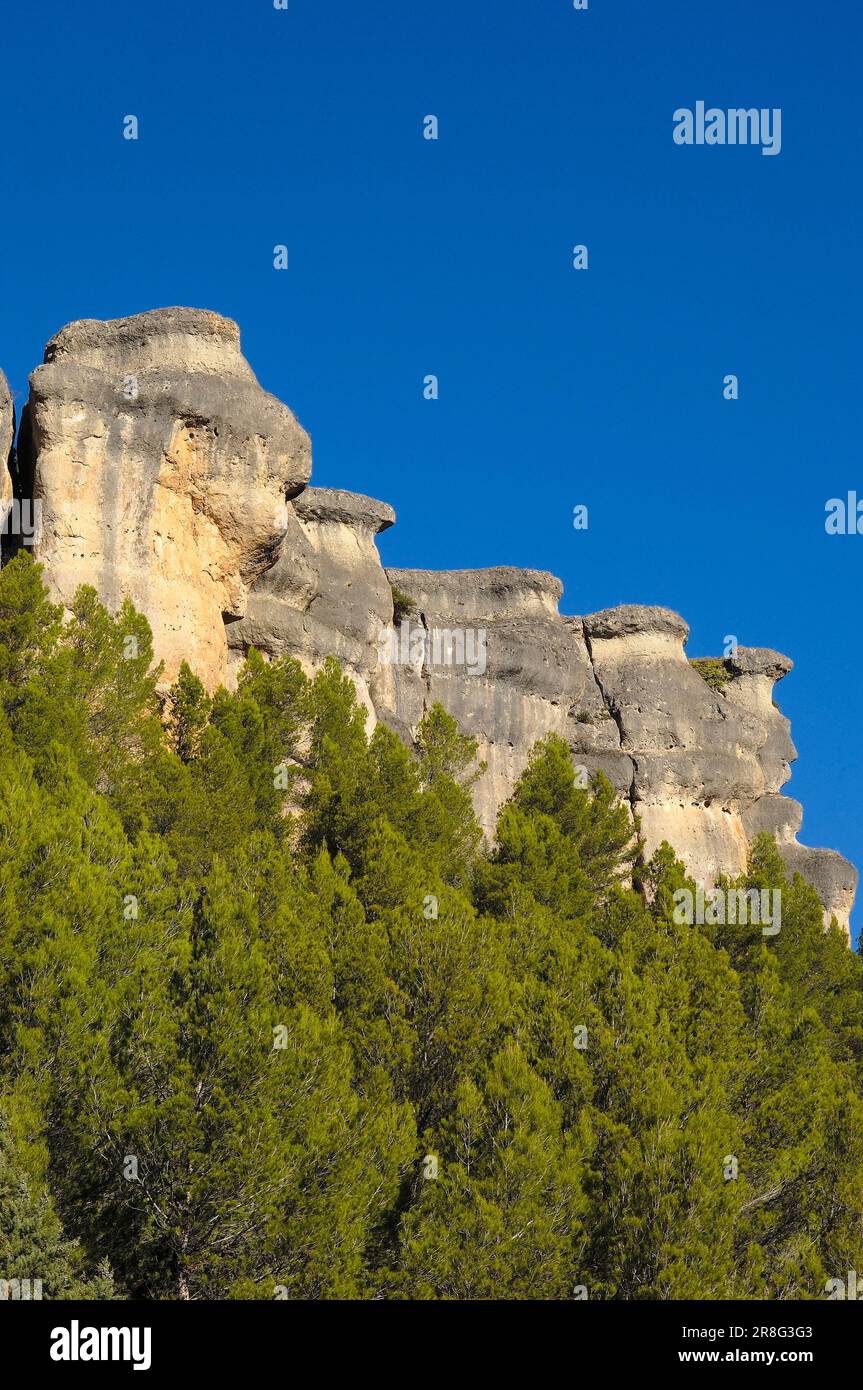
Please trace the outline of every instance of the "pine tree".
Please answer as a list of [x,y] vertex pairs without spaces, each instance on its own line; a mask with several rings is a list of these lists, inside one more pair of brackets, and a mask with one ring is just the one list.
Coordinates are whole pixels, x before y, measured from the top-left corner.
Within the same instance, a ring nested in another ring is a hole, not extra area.
[[582,1269],[588,1201],[583,1189],[585,1135],[564,1133],[561,1112],[548,1086],[531,1071],[516,1044],[508,1043],[494,1057],[478,1082],[466,1079],[456,1087],[454,1108],[436,1143],[427,1135],[427,1142],[438,1151],[425,1154],[414,1178],[416,1200],[401,1230],[399,1273],[390,1277],[390,1292],[418,1298],[469,1299],[564,1299],[573,1296]]
[[210,719],[212,704],[203,684],[184,660],[181,664],[177,679],[170,691],[167,727],[176,753],[184,764],[198,756],[202,734]]
[[106,1263],[91,1278],[84,1274],[84,1258],[79,1243],[66,1239],[49,1193],[34,1191],[32,1180],[20,1159],[8,1117],[0,1107],[0,1299],[68,1299],[111,1300],[114,1295],[113,1279]]

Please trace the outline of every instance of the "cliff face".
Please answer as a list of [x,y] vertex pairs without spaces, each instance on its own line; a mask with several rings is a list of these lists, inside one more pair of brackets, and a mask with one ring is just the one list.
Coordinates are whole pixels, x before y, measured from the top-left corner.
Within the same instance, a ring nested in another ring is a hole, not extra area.
[[337,490],[308,488],[293,503],[294,522],[285,536],[272,568],[254,585],[245,617],[227,628],[233,667],[242,662],[250,645],[271,656],[292,655],[311,672],[332,654],[354,681],[358,695],[375,721],[376,709],[386,703],[379,685],[378,638],[393,617],[392,594],[377,553],[374,536],[394,523],[395,514],[390,507],[357,494]]
[[240,350],[237,325],[214,314],[182,309],[169,309],[109,322],[83,321],[64,328],[47,346],[44,363],[31,376],[29,401],[23,414],[18,453],[22,484],[42,506],[42,538],[33,551],[45,567],[54,595],[68,607],[79,584],[91,583],[111,607],[127,595],[150,617],[159,653],[172,675],[184,657],[211,686],[228,674],[224,621],[243,615],[250,586],[269,566],[293,519],[286,500],[303,488],[310,474],[310,443],[289,409],[260,389]]
[[[92,583],[111,607],[127,595],[149,616],[168,680],[186,658],[210,687],[230,683],[251,645],[273,658],[288,653],[312,672],[332,653],[354,681],[372,722],[382,720],[409,740],[427,707],[439,701],[473,737],[487,766],[475,792],[478,815],[490,834],[499,805],[510,795],[534,742],[553,730],[565,738],[585,776],[601,768],[640,821],[648,855],[665,838],[704,883],[745,867],[749,839],[762,828],[775,833],[787,865],[815,884],[825,908],[847,926],[858,875],[840,855],[797,843],[803,808],[780,793],[796,754],[787,722],[773,702],[773,687],[791,668],[790,660],[768,649],[740,648],[725,664],[723,684],[713,689],[684,656],[688,626],[665,608],[624,606],[581,617],[559,615],[560,581],[544,572],[506,568],[444,572],[382,569],[374,537],[395,522],[391,507],[350,492],[310,487],[310,440],[287,408],[261,390],[240,352],[237,325],[210,313],[173,308],[106,323],[71,324],[47,345],[45,364],[33,374],[18,445],[18,492],[42,503],[42,537],[35,549],[55,596],[68,606],[79,583]],[[7,454],[14,420],[4,379],[0,378],[0,448]]]

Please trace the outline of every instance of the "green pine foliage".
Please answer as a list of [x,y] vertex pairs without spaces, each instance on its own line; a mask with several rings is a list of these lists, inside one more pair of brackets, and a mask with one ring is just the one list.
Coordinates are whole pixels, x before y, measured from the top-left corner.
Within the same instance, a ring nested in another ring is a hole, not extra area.
[[730,682],[732,675],[725,660],[721,658],[690,658],[689,663],[715,692],[721,692],[724,685]]
[[370,734],[353,686],[333,660],[310,678],[290,659],[268,662],[252,651],[234,690],[208,693],[188,665],[165,690],[145,620],[127,604],[114,617],[84,588],[66,618],[49,601],[38,569],[23,552],[0,572],[0,1280],[41,1280],[43,1298],[272,1299],[741,1299],[823,1297],[826,1280],[863,1267],[863,968],[835,926],[825,932],[815,890],[786,871],[770,837],[758,837],[739,887],[782,891],[782,931],[766,937],[757,926],[679,924],[675,894],[695,888],[667,844],[642,865],[636,831],[605,778],[581,788],[566,743],[553,735],[537,745],[487,848],[471,807],[477,747],[438,706],[426,713],[411,749],[381,725]]
[[4,1299],[90,1300],[101,1301],[114,1299],[113,1278],[106,1262],[89,1277],[84,1270],[84,1256],[79,1242],[66,1239],[49,1191],[35,1188],[14,1138],[8,1115],[0,1108],[0,1266],[4,1283],[0,1296]]

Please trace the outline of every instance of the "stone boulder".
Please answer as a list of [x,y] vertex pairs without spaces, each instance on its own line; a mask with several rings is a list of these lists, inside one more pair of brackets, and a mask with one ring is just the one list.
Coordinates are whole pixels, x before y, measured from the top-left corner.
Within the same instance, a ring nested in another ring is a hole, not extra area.
[[574,762],[588,774],[602,769],[640,824],[646,856],[667,839],[695,877],[707,884],[745,869],[751,838],[763,827],[775,834],[789,870],[799,869],[819,890],[827,918],[833,911],[846,929],[856,881],[855,870],[833,851],[809,850],[796,840],[802,814],[798,804],[780,794],[796,754],[786,720],[773,701],[773,685],[792,668],[789,659],[767,649],[741,647],[725,664],[724,682],[714,690],[684,654],[689,628],[681,616],[665,608],[625,605],[583,617],[560,615],[561,582],[546,572],[503,567],[478,570],[440,571],[382,568],[374,537],[393,523],[395,514],[382,503],[340,490],[309,488],[293,501],[297,527],[289,527],[274,564],[254,585],[246,616],[227,629],[235,664],[253,645],[272,657],[292,654],[311,672],[334,654],[354,681],[372,726],[382,720],[410,743],[425,712],[439,702],[476,741],[485,770],[474,787],[475,808],[487,836],[493,835],[498,808],[511,795],[535,742],[553,731],[567,740]]
[[[760,685],[767,677],[757,676],[758,690],[750,689],[750,677],[740,677],[748,689],[738,695],[716,693],[684,656],[688,625],[671,610],[631,605],[586,616],[584,626],[593,665],[605,700],[620,731],[622,749],[632,760],[634,774],[629,794],[633,812],[639,817],[647,856],[664,840],[668,840],[687,863],[696,863],[703,878],[712,882],[719,873],[738,873],[745,865],[749,845],[740,818],[741,812],[766,791],[777,791],[789,775],[789,761],[796,755],[784,722],[768,696],[766,710]],[[768,780],[761,754],[770,751]]]

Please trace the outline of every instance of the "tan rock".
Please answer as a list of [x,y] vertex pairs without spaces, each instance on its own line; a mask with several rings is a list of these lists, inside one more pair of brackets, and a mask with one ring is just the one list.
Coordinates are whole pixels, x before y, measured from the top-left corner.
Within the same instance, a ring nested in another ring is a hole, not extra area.
[[289,409],[261,389],[241,353],[238,326],[216,314],[186,309],[165,309],[109,322],[85,321],[67,326],[47,346],[44,365],[33,372],[19,448],[22,470],[42,508],[42,538],[34,553],[44,564],[52,592],[68,609],[78,585],[89,582],[112,609],[127,595],[148,617],[169,680],[185,658],[211,689],[227,676],[227,644],[224,623],[243,616],[251,584],[271,563],[289,523],[288,499],[302,489],[310,474],[310,442]]

